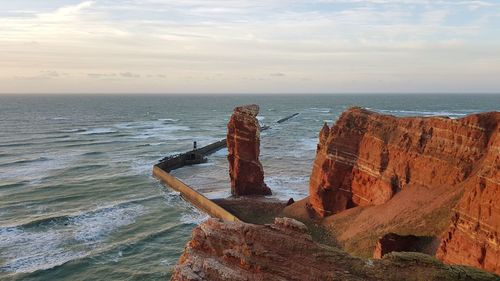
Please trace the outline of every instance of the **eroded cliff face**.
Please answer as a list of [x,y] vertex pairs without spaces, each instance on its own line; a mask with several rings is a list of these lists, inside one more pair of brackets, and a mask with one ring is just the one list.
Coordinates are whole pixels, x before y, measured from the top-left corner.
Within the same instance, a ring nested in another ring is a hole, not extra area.
[[468,180],[464,182],[465,193],[454,210],[450,228],[444,235],[436,256],[444,262],[454,264],[465,264],[480,268],[500,274],[500,125],[500,114],[496,114],[485,120],[479,116],[474,117],[483,124],[484,134],[490,135],[490,140],[487,145],[488,151],[480,161],[480,165],[477,166]]
[[264,175],[262,166],[259,160],[260,148],[260,127],[256,117],[259,112],[259,105],[246,105],[244,106],[236,107],[227,126],[228,130],[227,137],[228,159],[229,163],[229,171],[231,182],[231,188],[232,194],[237,196],[246,195],[266,195],[271,194],[271,191],[264,182]]
[[492,127],[491,118],[495,118],[499,113],[489,113],[473,115],[460,119],[453,119],[438,117],[417,117],[401,118],[380,114],[359,108],[351,108],[342,114],[334,126],[330,128],[325,124],[320,134],[316,157],[310,179],[310,203],[314,211],[321,216],[327,216],[356,206],[379,205],[386,202],[402,189],[411,188],[419,188],[432,189],[444,186],[456,186],[470,177],[478,163],[488,153]]
[[[331,221],[339,221],[344,210],[354,207],[374,205],[380,208],[365,208],[350,215],[362,223],[349,222],[360,226],[353,230],[351,226],[346,226],[347,230],[339,230],[339,240],[351,238],[361,232],[392,228],[406,233],[413,229],[418,231],[417,235],[439,235],[440,226],[444,222],[451,225],[442,238],[436,257],[447,263],[470,265],[500,274],[500,209],[498,205],[500,201],[500,152],[500,134],[499,129],[500,113],[496,112],[476,114],[459,119],[435,117],[414,117],[402,118],[374,113],[360,108],[352,108],[342,114],[333,127],[324,126],[320,133],[317,154],[311,177],[309,203],[315,213],[323,217],[338,213]],[[461,197],[458,204],[449,206],[440,204],[438,198],[447,198],[445,202],[453,202],[454,193]],[[451,221],[444,214],[451,211],[452,215]]]
[[227,281],[288,280],[340,280],[345,281],[398,280],[500,280],[499,278],[487,273],[479,272],[469,268],[443,265],[430,257],[420,254],[388,254],[381,260],[364,260],[352,257],[340,250],[316,243],[311,238],[305,225],[292,219],[286,218],[277,218],[273,224],[267,225],[257,225],[238,222],[224,222],[214,219],[210,219],[194,229],[192,238],[176,266],[171,281],[196,281],[207,280],[216,281],[223,280]]

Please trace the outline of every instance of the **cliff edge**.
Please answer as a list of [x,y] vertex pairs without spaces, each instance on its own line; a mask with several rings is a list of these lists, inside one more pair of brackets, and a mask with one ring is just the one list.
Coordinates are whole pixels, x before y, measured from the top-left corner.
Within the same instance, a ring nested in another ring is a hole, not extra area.
[[319,141],[310,181],[310,194],[308,206],[317,217],[327,217],[321,223],[331,228],[340,242],[348,251],[367,256],[375,244],[374,235],[381,236],[389,232],[394,232],[405,235],[411,234],[443,237],[436,256],[447,263],[470,265],[500,274],[500,209],[497,204],[500,200],[500,153],[499,112],[479,113],[456,119],[441,117],[398,117],[380,114],[356,107],[344,112],[333,127],[324,126],[319,135]]
[[222,222],[211,218],[194,229],[192,238],[176,266],[171,281],[181,281],[222,280],[226,281],[289,280],[332,280],[355,281],[428,280],[451,281],[496,280],[500,279],[491,274],[460,266],[447,266],[428,256],[416,253],[400,253],[387,255],[381,260],[364,260],[353,257],[335,248],[313,242],[306,226],[298,221],[288,218],[276,218],[274,224],[264,225],[257,225],[238,222]]

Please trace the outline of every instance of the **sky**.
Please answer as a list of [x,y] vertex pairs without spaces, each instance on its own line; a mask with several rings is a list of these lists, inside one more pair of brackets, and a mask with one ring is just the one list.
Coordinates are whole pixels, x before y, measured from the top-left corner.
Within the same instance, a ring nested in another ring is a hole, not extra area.
[[500,93],[500,0],[267,0],[49,0],[0,0],[0,93]]

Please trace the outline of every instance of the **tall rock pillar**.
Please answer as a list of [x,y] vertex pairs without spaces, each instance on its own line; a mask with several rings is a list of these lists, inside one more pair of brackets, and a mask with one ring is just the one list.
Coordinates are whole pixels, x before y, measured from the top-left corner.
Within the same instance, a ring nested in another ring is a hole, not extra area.
[[263,168],[259,160],[260,148],[260,127],[256,117],[259,112],[259,105],[252,104],[236,107],[227,126],[228,127],[227,140],[229,171],[231,182],[231,191],[234,196],[251,195],[270,195],[271,191],[264,182],[264,177]]

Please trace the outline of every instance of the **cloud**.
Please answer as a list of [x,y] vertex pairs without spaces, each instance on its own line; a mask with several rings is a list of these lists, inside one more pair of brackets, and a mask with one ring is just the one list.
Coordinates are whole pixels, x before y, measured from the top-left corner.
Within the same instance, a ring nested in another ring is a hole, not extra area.
[[38,73],[30,75],[17,75],[16,74],[15,79],[24,80],[41,80],[54,79],[61,78],[69,76],[67,73],[60,73],[56,71],[50,70],[42,70],[44,71],[39,71]]
[[286,75],[283,73],[270,73],[270,76],[273,77],[283,77]]
[[120,73],[121,76],[127,78],[140,78],[141,76],[141,75],[129,72],[123,72],[125,73]]
[[89,73],[86,75],[90,78],[99,79],[106,79],[115,78],[117,77],[116,73]]
[[[8,77],[45,77],[71,93],[71,81],[85,80],[79,87],[94,89],[108,89],[128,91],[132,85],[147,92],[157,87],[165,91],[195,91],[199,89],[209,92],[246,90],[265,91],[266,87],[273,88],[277,77],[286,77],[285,87],[291,91],[299,89],[302,84],[300,77],[315,77],[308,83],[314,91],[334,89],[341,91],[353,89],[347,81],[358,80],[369,91],[374,90],[375,81],[389,81],[396,86],[403,73],[424,85],[435,83],[429,73],[450,75],[443,81],[450,92],[457,88],[456,79],[464,77],[476,85],[490,85],[491,89],[499,89],[500,83],[490,77],[500,69],[499,38],[496,28],[500,23],[499,4],[492,1],[410,0],[293,0],[218,1],[214,0],[125,0],[91,1],[55,6],[54,2],[32,0],[31,4],[22,5],[30,1],[13,1],[8,11],[30,11],[20,16],[13,13],[0,13],[0,53],[2,85],[10,85],[8,91],[22,91],[37,90],[37,85],[18,83]],[[255,78],[257,82],[250,85],[241,82],[243,77],[262,77],[263,72],[267,79]],[[52,68],[60,77],[40,73]],[[471,71],[476,72],[475,79],[464,74]],[[110,80],[124,82],[104,84]],[[61,76],[61,73],[69,73],[71,77]]]

